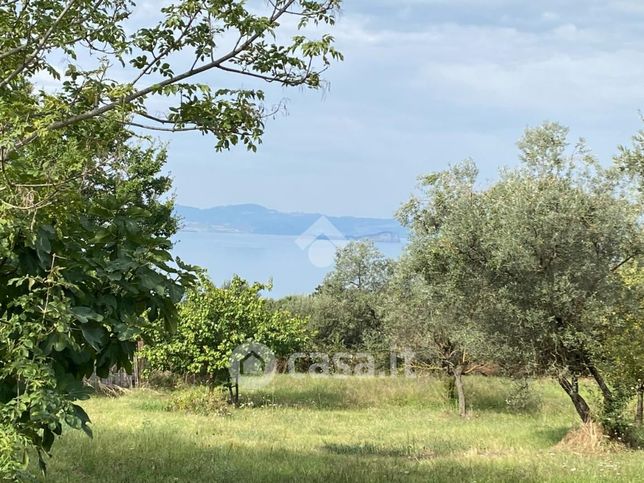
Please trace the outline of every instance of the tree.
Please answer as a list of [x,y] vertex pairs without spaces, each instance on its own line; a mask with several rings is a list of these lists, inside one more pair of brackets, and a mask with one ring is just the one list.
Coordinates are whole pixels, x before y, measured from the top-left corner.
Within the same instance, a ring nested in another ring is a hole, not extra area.
[[571,155],[567,150],[567,130],[556,124],[546,124],[538,128],[528,130],[520,143],[522,165],[515,170],[502,172],[500,181],[484,191],[475,189],[476,173],[468,162],[449,171],[423,178],[424,198],[412,200],[405,210],[418,236],[412,240],[412,250],[418,251],[419,269],[428,281],[449,277],[452,291],[477,307],[477,323],[488,339],[507,349],[505,363],[534,372],[554,374],[584,422],[593,418],[590,408],[578,389],[577,379],[588,374],[596,381],[608,406],[613,396],[597,364],[607,335],[601,320],[629,294],[618,270],[642,252],[641,207],[629,196],[619,191],[620,180],[612,171],[601,168],[580,142]]
[[[153,23],[142,26],[134,2],[127,0],[20,0],[0,3],[0,303],[0,448],[11,448],[9,460],[1,459],[0,478],[16,478],[27,446],[34,445],[43,459],[65,423],[87,429],[87,416],[72,402],[80,396],[79,382],[94,366],[100,374],[111,366],[128,368],[141,326],[161,319],[170,330],[176,318],[175,305],[192,278],[171,258],[169,237],[176,231],[171,202],[162,202],[170,181],[157,174],[163,158],[137,139],[133,131],[193,131],[214,135],[218,151],[240,143],[252,151],[261,141],[265,119],[276,112],[260,88],[237,88],[239,81],[272,82],[286,86],[324,87],[320,74],[341,55],[333,48],[333,38],[323,32],[315,41],[316,26],[333,25],[340,1],[278,0],[253,5],[231,0],[179,0],[163,7]],[[197,78],[206,72],[217,72],[216,82]],[[296,35],[286,35],[291,26]]]
[[[493,351],[490,341],[484,340],[476,323],[479,316],[477,291],[467,291],[468,277],[474,275],[459,261],[445,257],[445,246],[463,242],[457,232],[447,225],[470,226],[475,220],[472,215],[478,215],[477,200],[471,192],[477,169],[470,163],[465,163],[451,172],[420,179],[424,183],[432,183],[431,194],[427,193],[427,204],[421,206],[421,201],[415,198],[403,206],[398,214],[400,221],[411,229],[410,243],[397,265],[395,274],[387,292],[383,308],[386,332],[398,349],[412,349],[419,359],[433,368],[444,372],[450,379],[448,390],[450,398],[456,396],[460,415],[465,418],[467,411],[463,375],[474,371]],[[439,236],[432,230],[442,228]]]
[[[125,125],[164,131],[192,130],[216,135],[218,149],[225,149],[239,142],[254,150],[262,135],[264,119],[275,111],[263,107],[263,90],[231,88],[227,77],[277,83],[286,86],[304,86],[316,89],[322,87],[321,72],[342,55],[333,48],[333,37],[325,33],[315,41],[302,34],[320,24],[333,24],[341,0],[271,0],[254,4],[232,0],[178,0],[160,9],[159,19],[151,24],[141,26],[133,0],[35,0],[5,2],[0,7],[0,148],[0,161],[10,164],[21,150],[32,145],[44,145],[82,130],[91,130],[97,118],[112,114]],[[27,94],[44,77],[52,78],[58,87]],[[199,75],[210,71],[218,74],[218,89],[197,80]],[[158,114],[159,98],[166,98],[170,105],[165,114]],[[55,63],[62,53],[68,58],[65,67]],[[288,36],[284,31],[291,22],[297,35]]]
[[624,403],[635,394],[637,398],[635,422],[640,426],[644,423],[644,270],[640,262],[633,260],[623,266],[620,273],[624,280],[629,292],[624,304],[606,319],[606,329],[608,333],[602,367],[608,375],[609,380],[624,396]]
[[233,395],[229,371],[233,352],[237,347],[250,341],[265,344],[277,357],[284,357],[301,349],[308,342],[307,320],[280,309],[273,309],[266,299],[261,296],[262,291],[271,288],[259,283],[250,284],[238,277],[234,277],[230,283],[218,288],[202,273],[198,285],[188,290],[185,300],[179,306],[179,322],[177,331],[168,338],[166,332],[152,331],[149,345],[144,348],[144,355],[152,369],[171,371],[180,374],[191,374],[212,386],[224,384],[231,390],[231,400]]
[[[89,416],[73,401],[88,396],[82,380],[95,372],[104,377],[113,365],[130,369],[136,340],[145,325],[152,323],[172,327],[176,321],[176,305],[191,277],[179,260],[172,265],[170,236],[176,232],[176,222],[172,215],[172,199],[166,199],[171,180],[158,174],[165,161],[164,153],[143,145],[122,144],[124,133],[118,124],[108,137],[121,147],[113,152],[100,142],[65,149],[69,157],[56,166],[62,168],[91,159],[100,169],[88,170],[84,176],[59,187],[55,203],[46,204],[25,216],[18,216],[5,205],[0,208],[0,352],[0,446],[7,448],[0,471],[1,479],[17,479],[26,466],[28,449],[34,447],[44,468],[44,457],[65,425],[89,431]],[[11,192],[5,196],[20,197],[33,172],[43,161],[38,152],[9,167],[4,174],[12,179]],[[59,146],[52,146],[53,157]]]
[[318,287],[314,296],[311,319],[311,325],[316,334],[317,341],[323,347],[338,347],[354,349],[364,347],[366,342],[382,340],[381,331],[382,321],[378,309],[378,299],[382,295],[393,272],[393,262],[382,255],[371,241],[351,242],[337,251],[334,270],[327,275],[322,284]]

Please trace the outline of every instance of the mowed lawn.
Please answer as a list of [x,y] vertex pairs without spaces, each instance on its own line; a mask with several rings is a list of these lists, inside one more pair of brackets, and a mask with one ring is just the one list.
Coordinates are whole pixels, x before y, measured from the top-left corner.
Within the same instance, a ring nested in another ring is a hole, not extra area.
[[55,447],[45,482],[223,482],[308,481],[318,482],[475,481],[644,481],[644,451],[603,451],[588,453],[559,443],[566,433],[579,423],[563,393],[552,382],[542,381],[534,386],[543,401],[541,408],[526,414],[511,413],[505,403],[511,385],[502,379],[471,377],[466,380],[472,403],[471,415],[462,421],[444,397],[444,385],[435,379],[334,378],[278,376],[269,387],[246,396],[244,407],[231,410],[228,414],[207,416],[167,410],[170,393],[138,389],[118,398],[95,398],[83,404],[93,421],[94,437],[92,441],[79,432],[69,430]]

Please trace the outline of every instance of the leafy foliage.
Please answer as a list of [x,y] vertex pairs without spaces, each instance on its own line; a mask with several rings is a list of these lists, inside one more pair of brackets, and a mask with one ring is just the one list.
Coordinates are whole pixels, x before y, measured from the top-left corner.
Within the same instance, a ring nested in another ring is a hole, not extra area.
[[[59,187],[55,197],[56,202],[26,213],[6,205],[0,206],[0,287],[0,361],[0,420],[3,430],[3,441],[14,441],[14,455],[26,462],[27,448],[33,444],[41,457],[49,452],[56,436],[61,434],[64,424],[89,432],[88,415],[72,401],[88,396],[81,380],[95,372],[105,376],[112,366],[130,368],[136,340],[144,326],[151,323],[172,327],[176,322],[175,305],[183,295],[183,286],[192,278],[181,265],[172,265],[170,236],[176,231],[176,222],[172,216],[172,200],[163,200],[171,180],[158,174],[165,161],[164,153],[157,154],[153,148],[129,144],[122,145],[117,153],[104,153],[105,146],[99,142],[69,150],[65,164],[72,167],[77,160],[90,159],[95,168]],[[32,156],[16,159],[5,172],[5,189],[14,197],[20,197],[38,165],[44,163],[39,152]],[[4,478],[14,477],[15,465],[1,466]],[[121,142],[123,133],[115,128],[112,141]]]
[[251,340],[266,345],[278,356],[285,356],[300,349],[307,341],[306,320],[279,309],[272,310],[260,293],[270,287],[259,283],[250,284],[238,277],[234,277],[229,283],[221,287],[216,286],[202,273],[198,285],[189,290],[179,308],[179,324],[176,332],[167,338],[166,333],[155,331],[150,334],[151,342],[143,351],[150,366],[155,369],[172,371],[181,374],[192,374],[211,384],[227,383],[229,375],[230,357],[236,347]]
[[[265,118],[277,112],[273,107],[264,108],[265,94],[260,88],[235,88],[223,81],[217,90],[195,78],[207,71],[217,72],[220,76],[276,83],[288,86],[322,87],[321,73],[335,60],[343,58],[333,45],[334,38],[319,29],[319,25],[334,24],[340,0],[281,0],[248,3],[232,0],[177,0],[161,7],[159,14],[142,16],[133,0],[112,0],[97,2],[90,0],[36,0],[4,2],[0,7],[0,146],[5,150],[1,157],[7,161],[18,151],[35,142],[47,146],[50,138],[92,128],[96,118],[114,114],[126,125],[165,131],[195,131],[216,136],[216,149],[226,149],[239,143],[254,151],[263,132]],[[57,89],[44,89],[25,97],[25,90],[42,78],[50,78]],[[157,113],[160,98],[170,105],[164,114]],[[289,36],[281,32],[290,24],[297,33]],[[58,62],[61,52],[68,60],[64,66]]]
[[619,271],[629,291],[623,303],[605,320],[607,337],[599,363],[607,375],[607,379],[613,389],[612,399],[605,406],[601,421],[614,432],[632,440],[635,445],[643,443],[637,440],[632,427],[633,419],[627,412],[628,407],[634,396],[638,398],[635,421],[638,425],[642,425],[644,405],[644,327],[644,270],[637,260],[624,265]]
[[623,264],[642,253],[641,207],[622,186],[620,178],[612,171],[601,168],[581,142],[569,154],[567,142],[567,130],[556,124],[546,124],[538,128],[528,130],[520,143],[522,166],[516,170],[503,172],[499,182],[484,190],[476,190],[476,170],[471,162],[462,163],[451,170],[421,179],[424,197],[412,199],[403,209],[402,214],[414,231],[410,249],[415,263],[415,270],[432,286],[444,286],[454,299],[451,305],[473,308],[472,317],[489,342],[505,349],[497,353],[505,365],[529,372],[547,372],[556,375],[584,420],[590,419],[590,409],[577,390],[576,377],[590,374],[597,382],[606,400],[613,397],[597,366],[607,337],[602,320],[629,297],[629,292],[618,271]]
[[605,346],[607,350],[608,369],[614,379],[633,388],[638,387],[644,383],[644,268],[639,261],[632,261],[619,270],[629,292],[624,304],[617,308],[616,312],[607,320],[608,340]]
[[382,341],[382,319],[379,310],[379,299],[385,290],[393,271],[393,262],[382,255],[371,241],[361,241],[350,243],[337,251],[334,270],[328,274],[316,292],[312,301],[311,326],[316,334],[316,341],[320,348],[347,348],[351,349],[366,348],[370,341]]
[[[426,279],[429,274],[421,272],[426,267],[415,251],[416,244],[412,243],[397,265],[395,274],[382,301],[382,308],[385,332],[395,348],[399,351],[412,350],[415,355],[415,360],[426,369],[441,372],[448,377],[448,397],[458,399],[460,413],[464,416],[466,411],[465,391],[463,387],[462,376],[475,370],[481,362],[488,360],[493,351],[493,344],[484,339],[476,322],[476,298],[466,298],[452,288],[453,279],[447,274],[438,275],[432,274],[432,278]],[[426,242],[433,243],[433,239]]]
[[[171,180],[158,174],[165,156],[135,139],[132,130],[192,131],[215,135],[218,151],[239,144],[253,151],[261,141],[265,120],[281,107],[267,106],[261,88],[237,88],[235,78],[316,89],[324,86],[321,73],[342,55],[334,48],[332,37],[316,28],[333,24],[340,1],[278,0],[258,5],[230,0],[179,0],[163,6],[157,16],[139,16],[136,3],[129,0],[31,0],[0,3],[0,327],[0,479],[17,479],[29,446],[35,447],[42,459],[65,424],[88,430],[88,417],[72,401],[85,396],[80,380],[95,369],[101,376],[112,366],[129,368],[136,339],[147,324],[171,329],[176,321],[175,305],[192,279],[184,266],[170,256],[170,238],[177,228],[167,194]],[[195,77],[212,70],[222,76],[217,89]],[[283,35],[288,19],[295,20],[297,35]],[[165,113],[157,112],[160,98],[168,108]]]

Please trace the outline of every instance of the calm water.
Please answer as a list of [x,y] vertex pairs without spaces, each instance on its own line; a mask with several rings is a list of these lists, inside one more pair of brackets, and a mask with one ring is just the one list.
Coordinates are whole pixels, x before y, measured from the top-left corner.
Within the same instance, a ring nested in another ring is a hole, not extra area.
[[[313,243],[304,242],[293,236],[192,232],[182,231],[176,237],[177,242],[173,252],[186,262],[206,268],[211,278],[218,284],[229,279],[235,274],[250,281],[266,282],[272,278],[273,284],[272,297],[280,297],[290,294],[311,293],[333,267],[332,261],[334,246],[340,243],[327,240],[319,240]],[[397,258],[402,250],[404,243],[377,243],[378,248],[388,257]]]

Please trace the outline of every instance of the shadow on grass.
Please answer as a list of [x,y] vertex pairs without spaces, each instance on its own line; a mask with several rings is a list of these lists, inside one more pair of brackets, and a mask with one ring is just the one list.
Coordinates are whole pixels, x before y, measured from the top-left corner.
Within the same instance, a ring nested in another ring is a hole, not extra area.
[[553,446],[560,442],[566,435],[571,429],[570,426],[560,426],[562,427],[535,430],[533,434],[537,437],[547,445],[549,446]]
[[300,481],[325,482],[470,481],[538,481],[539,477],[533,469],[520,464],[497,464],[493,461],[458,460],[458,453],[453,454],[454,458],[441,460],[426,456],[424,463],[419,461],[416,450],[406,451],[400,448],[389,449],[366,444],[357,449],[347,445],[326,445],[321,450],[291,451],[270,443],[254,446],[241,440],[233,442],[201,439],[194,441],[191,436],[165,430],[161,431],[150,428],[139,432],[112,429],[99,432],[93,441],[78,437],[67,438],[56,448],[54,457],[51,461],[47,482],[179,482],[292,482]]
[[293,378],[286,376],[281,376],[270,386],[254,392],[242,392],[240,402],[257,407],[271,406],[307,408],[319,410],[332,409],[350,410],[355,409],[361,410],[368,407],[396,407],[443,408],[447,405],[444,392],[435,379],[372,378],[332,376],[328,377],[311,377]]
[[337,388],[331,388],[317,387],[319,388],[292,390],[285,390],[277,389],[273,391],[258,391],[240,394],[240,403],[243,405],[248,405],[256,407],[277,406],[282,407],[308,408],[315,409],[347,409],[356,408],[355,402],[349,396],[346,392]]
[[328,443],[322,446],[322,449],[328,452],[340,455],[371,456],[402,458],[410,458],[418,460],[457,455],[468,449],[468,447],[457,441],[442,440],[438,439],[427,445],[420,446],[412,442],[406,445],[393,446],[389,446],[370,443],[350,444],[346,444]]
[[[370,407],[414,407],[432,409],[447,409],[453,407],[453,401],[448,400],[448,389],[444,379],[434,378],[407,380],[389,380],[329,377],[331,378],[280,379],[272,386],[251,392],[242,392],[239,398],[244,406],[261,407],[273,406],[284,407],[307,408],[318,410],[335,409],[349,410]],[[526,401],[525,407],[519,410],[509,408],[507,401],[513,393],[512,385],[506,380],[471,376],[466,379],[466,393],[467,405],[475,411],[523,414],[539,414],[541,410],[540,395],[535,390]]]

